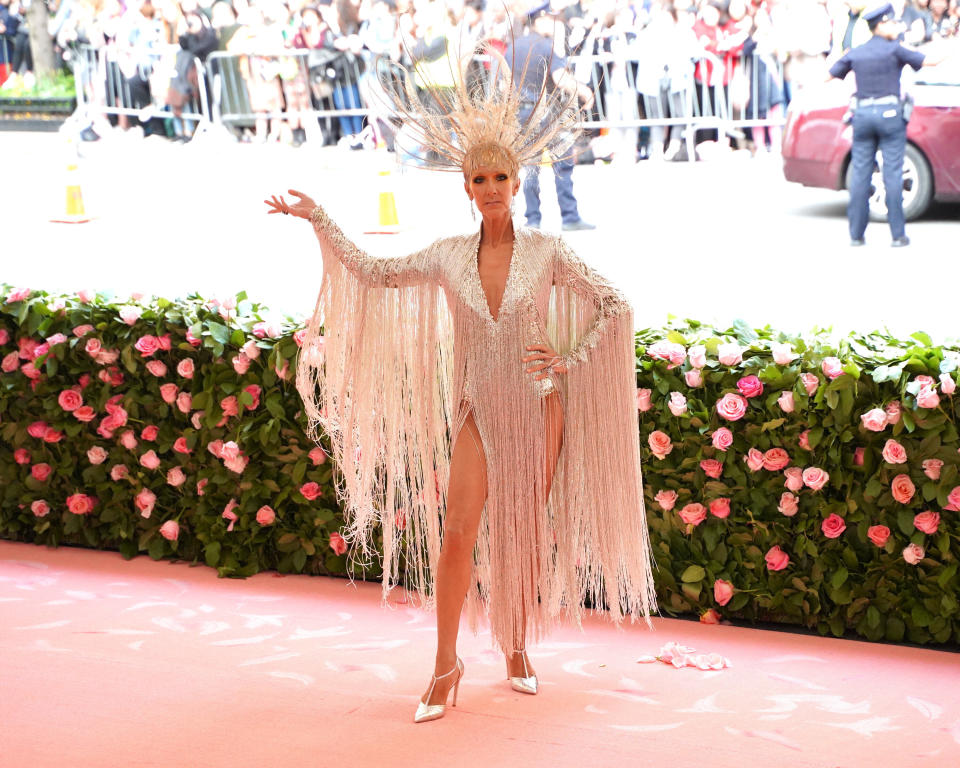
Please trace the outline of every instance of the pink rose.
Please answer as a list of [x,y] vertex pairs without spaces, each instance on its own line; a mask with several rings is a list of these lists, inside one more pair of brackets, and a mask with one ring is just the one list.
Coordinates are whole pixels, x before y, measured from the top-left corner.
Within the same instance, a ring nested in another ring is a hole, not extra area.
[[135,324],[142,314],[142,310],[138,307],[132,306],[124,306],[118,311],[118,315],[124,323],[131,326]]
[[638,388],[636,392],[637,406],[638,410],[644,412],[648,411],[652,408],[651,397],[651,390],[647,388]]
[[674,342],[664,341],[659,341],[647,348],[647,354],[651,357],[669,361],[672,368],[682,364],[686,359],[686,351],[683,345]]
[[707,363],[706,358],[706,347],[703,345],[696,345],[691,347],[688,352],[688,358],[691,366],[695,369],[701,369],[705,367]]
[[722,519],[729,517],[731,510],[731,499],[724,497],[719,497],[719,498],[712,500],[709,505],[709,510],[710,514],[717,518]]
[[793,352],[792,344],[786,343],[771,343],[771,350],[773,357],[775,363],[779,365],[789,365],[798,355]]
[[798,503],[798,499],[791,491],[782,493],[780,501],[778,505],[778,509],[784,516],[791,517],[797,514],[799,508]]
[[30,424],[27,429],[29,435],[35,438],[42,439],[46,433],[49,427],[45,421],[37,421]]
[[648,437],[648,444],[653,454],[659,459],[663,459],[672,451],[673,447],[670,437],[661,431],[658,430],[651,433]]
[[64,411],[71,412],[75,410],[83,405],[83,399],[79,392],[71,389],[61,391],[58,398],[58,404]]
[[289,361],[284,359],[282,367],[275,364],[274,368],[276,375],[282,380],[286,381],[289,376]]
[[742,363],[742,350],[738,344],[734,343],[725,343],[719,345],[717,354],[720,363],[725,366],[733,366]]
[[170,541],[177,541],[179,534],[179,525],[177,521],[173,520],[168,520],[160,527],[159,531],[162,537]]
[[347,549],[346,543],[342,536],[337,532],[330,534],[329,545],[336,555],[341,555],[345,553]]
[[232,531],[235,523],[239,516],[233,510],[239,506],[235,499],[231,498],[226,505],[222,513],[222,517],[230,521],[230,523],[227,528],[227,531]]
[[310,482],[303,484],[300,488],[300,492],[307,500],[312,501],[322,495],[322,488],[315,482]]
[[703,504],[697,503],[691,503],[686,505],[679,511],[679,515],[683,522],[689,525],[697,526],[703,522],[706,518],[706,509]]
[[180,392],[176,398],[176,403],[178,410],[185,414],[190,412],[192,405],[192,397],[190,393],[184,392]]
[[782,550],[779,546],[774,546],[768,550],[765,556],[765,561],[767,566],[770,571],[779,571],[785,569],[789,564],[790,560],[788,554]]
[[803,483],[813,491],[819,491],[826,485],[829,480],[829,474],[825,471],[816,467],[809,467],[803,470],[802,477]]
[[701,371],[697,368],[686,371],[684,374],[685,382],[689,388],[700,388],[703,384],[703,379]]
[[792,413],[795,409],[794,395],[792,391],[783,391],[777,401],[781,409],[786,413]]
[[149,357],[155,354],[159,348],[159,343],[157,337],[150,335],[145,335],[140,337],[134,345],[135,349],[140,352],[142,357]]
[[884,525],[875,525],[868,528],[867,535],[868,539],[877,547],[883,547],[887,542],[891,533],[890,529]]
[[159,428],[154,425],[147,425],[141,432],[141,439],[151,442],[156,440],[159,432]]
[[88,406],[82,406],[73,411],[74,418],[81,422],[86,423],[90,422],[95,418],[96,414],[92,407]]
[[853,462],[855,466],[863,466],[864,462],[865,452],[865,447],[857,447],[854,452]]
[[938,407],[940,403],[939,395],[935,389],[923,386],[917,394],[917,406],[924,409],[932,409]]
[[275,521],[276,515],[273,509],[269,505],[265,505],[258,509],[256,516],[256,522],[262,526],[272,525]]
[[293,334],[293,338],[298,347],[302,347],[305,337],[307,333],[307,329],[305,328],[297,331]]
[[94,326],[89,324],[84,324],[74,327],[72,330],[73,335],[78,338],[81,338],[94,330]]
[[72,513],[78,515],[84,515],[88,514],[93,510],[94,504],[94,499],[87,495],[80,493],[76,493],[67,497],[66,501],[67,509]]
[[197,482],[196,487],[196,491],[198,496],[204,496],[204,490],[209,481],[209,478],[203,478]]
[[655,495],[654,499],[664,511],[668,511],[674,508],[678,495],[675,490],[661,490]]
[[23,288],[19,289],[13,289],[7,297],[6,300],[7,303],[13,303],[23,301],[30,297],[32,290],[28,288]]
[[159,458],[153,450],[151,449],[140,456],[140,464],[146,468],[152,470],[157,469],[161,463]]
[[222,399],[220,402],[220,406],[224,416],[229,417],[238,415],[238,402],[237,397],[232,395]]
[[764,463],[763,454],[762,452],[755,448],[750,448],[747,454],[744,458],[750,470],[756,472],[763,468]]
[[819,379],[815,374],[809,373],[802,373],[799,377],[804,386],[806,393],[811,396],[816,393],[820,383]]
[[906,451],[902,445],[893,439],[888,439],[886,442],[882,451],[882,456],[886,462],[893,464],[899,464],[906,463],[907,459]]
[[827,518],[822,521],[821,530],[826,537],[832,539],[836,539],[843,533],[846,528],[845,522],[843,518],[833,513],[831,513]]
[[13,351],[4,356],[2,362],[0,364],[0,368],[3,372],[10,373],[17,370],[19,366],[19,357],[17,352]]
[[188,328],[185,335],[186,340],[193,346],[198,346],[202,343],[201,339],[195,337]]
[[911,542],[902,552],[903,559],[908,563],[912,565],[916,565],[922,561],[925,556],[925,552],[924,548]]
[[175,452],[183,454],[190,454],[191,452],[187,444],[186,438],[182,436],[176,439],[172,447]]
[[716,579],[714,585],[714,598],[718,605],[724,606],[732,599],[734,592],[734,588],[731,582],[720,579]]
[[720,477],[723,471],[723,464],[719,461],[715,459],[705,459],[700,462],[700,466],[708,477],[716,479]]
[[668,407],[671,413],[677,418],[687,412],[687,401],[685,396],[679,392],[671,392]]
[[46,463],[38,463],[31,466],[31,476],[37,481],[43,483],[48,479],[52,471],[52,469],[50,465]]
[[191,415],[191,423],[196,430],[201,429],[202,423],[202,418],[205,414],[204,409],[199,411],[195,412]]
[[915,493],[915,485],[907,474],[898,474],[893,480],[891,484],[891,491],[893,496],[896,501],[902,504],[906,504],[910,502]]
[[116,482],[128,476],[128,468],[124,465],[115,465],[111,468],[110,475],[112,480]]
[[145,367],[146,367],[149,373],[158,378],[165,376],[167,372],[167,368],[166,364],[158,360],[154,360],[147,363]]
[[862,424],[865,429],[876,432],[882,431],[888,425],[888,414],[883,409],[875,408],[861,415]]
[[129,450],[133,450],[138,446],[138,442],[133,431],[131,429],[121,433],[120,440],[121,445]]
[[31,503],[31,511],[35,517],[44,517],[49,513],[50,509],[48,503],[44,500],[36,500]]
[[252,329],[252,334],[258,338],[278,338],[282,333],[282,328],[277,323],[273,322],[262,321],[255,324]]
[[711,441],[714,448],[721,451],[726,451],[732,446],[733,440],[733,434],[728,428],[722,427],[714,431],[711,438]]
[[766,451],[763,455],[763,468],[769,471],[779,471],[789,465],[791,459],[787,451],[780,447],[774,447]]
[[170,469],[167,473],[166,479],[168,484],[174,487],[178,487],[186,481],[186,476],[180,467],[175,467]]
[[939,377],[942,392],[946,395],[951,395],[955,392],[956,386],[956,382],[950,373],[942,373]]
[[179,376],[188,379],[192,379],[195,372],[195,365],[192,359],[188,358],[184,358],[178,362],[176,370]]
[[62,432],[52,427],[49,427],[44,434],[43,438],[44,442],[51,443],[58,443],[62,440],[64,436]]
[[960,486],[955,486],[948,495],[948,504],[943,508],[949,511],[960,511]]
[[223,458],[223,450],[224,444],[222,440],[219,439],[214,441],[209,442],[207,446],[207,450],[214,456],[217,458]]
[[763,385],[759,378],[753,375],[740,378],[737,383],[737,388],[744,397],[749,398],[757,397],[762,394],[764,390]]
[[0,328],[0,346],[3,346],[9,343],[10,339],[10,335],[6,328]]
[[249,462],[249,458],[242,455],[235,458],[224,460],[224,466],[231,471],[237,474],[242,474]]
[[931,511],[925,511],[914,516],[914,525],[918,530],[931,535],[937,533],[940,520],[939,513]]
[[252,384],[245,387],[244,391],[250,394],[252,399],[251,404],[245,406],[246,409],[251,411],[256,409],[259,405],[260,401],[261,387],[255,384]]
[[168,333],[161,336],[157,337],[157,343],[160,350],[166,351],[170,351],[172,348],[172,341],[169,333]]
[[27,362],[22,365],[20,370],[26,377],[32,380],[37,380],[42,376],[42,372],[38,369],[35,366],[32,362]]
[[237,443],[233,441],[229,441],[222,444],[220,451],[220,458],[227,460],[237,458],[241,453],[240,449]]
[[888,424],[893,425],[897,424],[900,420],[902,407],[898,399],[887,404],[884,410]]
[[736,421],[742,418],[746,414],[747,408],[747,401],[743,396],[733,393],[726,393],[716,404],[716,410],[719,416],[730,421]]
[[156,501],[156,497],[154,493],[148,489],[144,488],[135,496],[134,502],[137,509],[143,518],[150,518]]
[[250,360],[241,352],[240,354],[232,358],[231,362],[236,373],[240,375],[243,375],[247,373],[250,365]]
[[[717,625],[721,623],[721,617],[712,607],[703,612],[699,618],[700,623],[711,625]],[[696,666],[696,663],[699,657],[697,657],[691,661],[693,661],[693,666]],[[704,661],[705,668],[709,668],[708,663]]]
[[808,451],[812,450],[811,446],[809,442],[809,436],[810,430],[808,429],[801,432],[798,437],[798,444],[801,449]]
[[925,475],[930,479],[935,481],[940,479],[941,469],[944,463],[941,459],[927,459],[922,462],[922,467]]
[[[250,360],[255,360],[260,357],[261,351],[257,344],[254,340],[250,340],[245,343],[241,349],[242,353]],[[297,341],[297,334],[294,334],[294,340]],[[305,333],[305,328],[304,330],[297,333]],[[297,342],[299,347],[302,342]]]
[[96,298],[96,291],[89,289],[82,289],[78,290],[76,294],[79,301],[84,304],[88,304]]
[[99,446],[92,446],[87,452],[88,461],[93,465],[98,465],[103,463],[108,456],[107,450]]
[[796,492],[800,491],[804,484],[802,473],[802,470],[798,467],[789,467],[784,470],[785,484],[789,491]]
[[823,372],[828,378],[832,380],[837,378],[843,374],[842,365],[841,361],[835,357],[828,357],[823,360],[821,368]]
[[25,465],[31,463],[31,455],[29,450],[21,448],[14,451],[14,462],[20,465]]
[[309,452],[308,457],[315,466],[326,462],[327,456],[323,449],[317,445]]
[[19,359],[24,360],[32,360],[36,358],[35,349],[40,344],[36,340],[26,337],[18,339]]
[[935,386],[935,381],[932,376],[926,375],[916,375],[913,380],[913,383],[917,384],[919,389],[927,387],[931,388]]

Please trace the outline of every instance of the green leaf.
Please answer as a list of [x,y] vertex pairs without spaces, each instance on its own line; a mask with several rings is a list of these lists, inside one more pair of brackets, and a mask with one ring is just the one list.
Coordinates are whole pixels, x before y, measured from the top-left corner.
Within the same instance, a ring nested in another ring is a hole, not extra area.
[[927,333],[920,331],[910,334],[910,337],[919,341],[925,346],[929,347],[933,345],[932,339]]
[[297,572],[302,572],[307,560],[307,552],[302,548],[295,551],[293,555],[293,561]]
[[744,320],[738,319],[733,321],[733,327],[737,335],[737,339],[741,344],[750,345],[759,339],[759,337],[752,327],[747,324]]
[[212,338],[221,345],[227,344],[230,338],[230,332],[228,328],[222,324],[211,321],[207,321],[207,327]]
[[204,549],[204,555],[206,564],[210,567],[216,567],[219,561],[221,546],[220,542],[215,541],[206,545]]
[[928,627],[932,620],[932,616],[924,607],[917,605],[912,608],[910,615],[913,624],[918,627]]
[[686,568],[681,577],[681,581],[685,583],[694,583],[702,581],[706,574],[704,568],[698,565],[692,565]]
[[838,589],[846,583],[849,575],[848,569],[842,566],[835,571],[830,580],[831,585],[836,589]]

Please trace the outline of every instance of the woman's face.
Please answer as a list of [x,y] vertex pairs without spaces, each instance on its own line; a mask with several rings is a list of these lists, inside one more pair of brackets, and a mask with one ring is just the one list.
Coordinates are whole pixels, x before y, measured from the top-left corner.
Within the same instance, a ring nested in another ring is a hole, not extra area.
[[519,179],[511,179],[509,172],[504,167],[482,165],[473,169],[472,174],[465,179],[464,187],[468,196],[476,205],[484,219],[490,216],[509,216],[512,200],[519,190]]

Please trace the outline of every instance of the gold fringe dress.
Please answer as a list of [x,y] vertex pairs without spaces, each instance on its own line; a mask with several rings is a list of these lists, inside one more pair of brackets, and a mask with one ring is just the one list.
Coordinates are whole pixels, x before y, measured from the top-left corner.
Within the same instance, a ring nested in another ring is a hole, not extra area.
[[[338,470],[337,489],[354,555],[369,559],[381,546],[384,600],[395,585],[403,582],[414,598],[431,608],[452,447],[468,414],[472,411],[486,454],[488,493],[480,524],[465,608],[474,633],[487,614],[494,644],[507,653],[516,650],[520,636],[533,644],[564,617],[579,625],[585,598],[619,625],[624,616],[649,618],[655,602],[640,466],[632,310],[623,296],[575,255],[561,238],[531,229],[517,229],[498,318],[492,317],[477,271],[480,232],[438,240],[419,252],[400,258],[374,258],[359,250],[319,206],[311,217],[325,261],[323,280],[298,360],[297,379],[313,439],[325,435]],[[562,356],[569,372],[549,377],[563,407],[563,442],[548,499],[546,495],[546,412],[542,388],[521,362],[529,344],[548,344]],[[378,528],[383,542],[373,541]]]

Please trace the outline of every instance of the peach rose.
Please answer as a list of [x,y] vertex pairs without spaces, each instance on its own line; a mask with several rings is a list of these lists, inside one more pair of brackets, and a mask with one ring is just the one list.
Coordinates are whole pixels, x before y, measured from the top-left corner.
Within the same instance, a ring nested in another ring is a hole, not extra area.
[[231,359],[231,363],[236,373],[240,375],[244,375],[248,372],[250,365],[250,361],[245,354],[241,352],[239,355],[235,356]]
[[203,478],[197,482],[196,487],[196,492],[198,496],[204,496],[205,491],[204,490],[209,481],[209,478]]
[[670,392],[670,400],[668,404],[668,407],[671,413],[677,418],[687,412],[687,401],[685,396],[679,392]]
[[664,511],[668,511],[674,508],[678,495],[675,490],[661,490],[655,495],[654,499]]
[[223,452],[224,442],[219,439],[207,443],[207,449],[211,454],[217,458],[223,458]]
[[44,517],[49,514],[50,508],[48,504],[45,500],[39,499],[41,500],[36,500],[31,503],[31,511],[35,517]]
[[828,538],[833,539],[837,538],[845,531],[846,527],[844,519],[832,512],[827,518],[822,521],[821,528],[824,535]]
[[167,372],[167,368],[166,364],[158,360],[149,361],[145,366],[149,373],[158,378],[163,377]]
[[703,381],[702,372],[698,369],[691,369],[684,373],[685,382],[689,388],[697,388],[702,387]]
[[161,463],[159,458],[152,449],[141,455],[139,462],[144,467],[151,470],[157,469]]
[[869,431],[880,432],[888,425],[888,414],[883,409],[875,408],[861,415],[862,426]]
[[781,409],[786,413],[792,413],[795,409],[794,395],[792,391],[783,391],[777,401]]
[[96,416],[96,414],[92,407],[84,405],[78,408],[71,414],[79,421],[85,423],[92,421]]
[[888,425],[895,425],[900,421],[902,408],[901,404],[899,400],[895,400],[886,405],[884,411],[886,415]]
[[202,419],[205,414],[205,410],[200,410],[193,413],[190,418],[192,424],[195,429],[200,430],[202,426]]
[[799,492],[804,485],[802,470],[798,467],[789,467],[784,470],[785,482],[784,486],[793,492]]
[[[715,610],[711,608],[702,613],[699,619],[700,623],[711,625],[717,625],[721,623],[721,617]],[[706,662],[705,662],[705,668],[709,668]]]
[[133,450],[138,446],[138,442],[133,431],[131,430],[127,430],[121,434],[120,439],[121,445],[129,450]]
[[784,492],[781,496],[780,501],[778,505],[778,509],[784,516],[791,517],[797,514],[799,508],[798,503],[798,499],[792,492]]
[[922,462],[922,467],[925,475],[930,479],[935,481],[940,479],[941,470],[944,463],[942,460],[933,458],[934,459],[927,459]]
[[719,606],[725,606],[732,599],[734,592],[734,588],[731,582],[720,579],[716,579],[714,585],[714,597]]
[[238,415],[239,411],[238,401],[236,396],[231,395],[222,399],[220,402],[220,406],[224,416],[226,417],[230,417]]
[[764,462],[764,454],[755,448],[750,448],[747,454],[744,458],[750,470],[756,472],[763,468]]
[[731,499],[724,497],[719,497],[719,498],[712,500],[709,505],[709,511],[711,515],[720,519],[724,519],[730,516],[731,510]]
[[238,520],[238,516],[234,511],[235,508],[239,506],[235,499],[231,498],[226,505],[222,513],[222,517],[230,521],[227,530],[228,532],[233,530],[235,522]]
[[79,392],[71,389],[61,391],[58,398],[58,404],[64,411],[71,412],[75,410],[83,405],[83,399]]
[[651,390],[647,388],[638,388],[636,392],[637,403],[637,407],[639,411],[645,412],[650,410],[652,406],[651,399]]
[[125,465],[118,465],[111,467],[110,475],[112,480],[115,482],[127,477],[129,470]]
[[875,525],[869,527],[867,533],[868,538],[876,547],[883,547],[887,542],[891,533],[890,529],[884,525]]
[[683,522],[689,525],[697,526],[703,522],[706,518],[706,509],[701,503],[691,503],[686,505],[679,511],[679,515]]
[[835,379],[844,374],[842,368],[842,363],[837,357],[828,357],[823,360],[821,367],[824,374],[831,380]]
[[92,446],[87,452],[88,461],[93,465],[98,465],[103,463],[108,456],[107,450],[99,446]]
[[733,436],[732,431],[725,427],[721,427],[714,431],[711,437],[711,442],[714,448],[721,451],[726,451],[732,446],[733,440]]
[[182,413],[186,414],[190,412],[192,405],[192,397],[190,393],[184,392],[180,392],[176,398],[176,404],[178,409]]
[[673,447],[670,437],[661,431],[658,430],[651,433],[648,437],[648,444],[653,454],[659,459],[663,459],[672,451]]
[[719,361],[722,365],[729,366],[739,365],[742,361],[742,353],[743,351],[737,343],[725,343],[719,345],[717,352]]
[[893,464],[902,464],[907,462],[907,456],[905,448],[898,442],[889,438],[886,442],[882,451],[882,456],[886,462]]
[[177,374],[183,378],[192,379],[195,372],[195,365],[192,359],[188,358],[184,358],[178,362],[176,370],[177,370]]
[[703,345],[693,345],[688,351],[688,358],[691,366],[695,369],[701,369],[705,367],[707,363],[706,358],[706,347]]
[[923,387],[917,394],[917,406],[924,409],[932,409],[938,407],[940,403],[940,399],[938,394],[935,389],[928,387]]
[[700,467],[708,477],[716,479],[720,477],[723,471],[723,464],[719,461],[715,459],[705,459],[700,462]]
[[147,425],[141,432],[141,439],[151,442],[156,440],[159,432],[159,428],[154,425]]
[[925,556],[925,552],[924,548],[914,543],[910,543],[902,552],[903,559],[908,563],[912,565],[916,565],[922,561]]
[[784,569],[789,565],[790,559],[787,553],[785,552],[777,545],[769,549],[765,556],[765,560],[767,567],[770,571],[779,571]]
[[220,458],[225,459],[233,459],[237,457],[242,453],[238,445],[235,441],[229,441],[222,444],[220,450]]
[[937,533],[940,521],[940,517],[939,513],[931,511],[925,511],[914,516],[914,525],[918,530],[931,535]]
[[809,467],[803,470],[802,477],[803,483],[813,491],[819,491],[826,485],[829,480],[829,474],[825,471],[816,467]]
[[340,533],[336,532],[330,534],[329,545],[336,555],[341,555],[345,553],[347,549],[346,543]]
[[315,482],[309,482],[304,484],[299,488],[300,492],[307,500],[312,501],[322,495],[322,488]]
[[46,481],[52,472],[52,468],[49,464],[40,462],[31,466],[31,476],[37,481],[42,483]]
[[168,520],[160,527],[159,531],[162,537],[170,541],[177,541],[180,531],[178,522],[174,520]]
[[820,382],[819,378],[814,373],[802,373],[799,377],[808,395],[812,396],[818,389]]
[[798,446],[802,449],[808,451],[812,450],[809,440],[809,436],[810,430],[806,429],[798,435]]
[[169,470],[166,477],[167,483],[173,487],[178,487],[184,484],[186,480],[186,476],[180,467],[174,467]]
[[774,447],[766,451],[763,455],[763,468],[769,471],[780,471],[790,464],[791,459],[787,451],[780,447]]
[[323,449],[319,446],[316,446],[309,452],[308,457],[315,466],[323,464],[327,461],[327,456]]
[[898,474],[893,480],[891,484],[891,491],[895,500],[902,504],[906,504],[910,502],[914,495],[916,490],[914,484],[908,475],[904,474]]
[[786,343],[775,343],[771,343],[771,351],[775,363],[779,365],[788,365],[799,356],[793,352],[792,344]]
[[955,486],[948,495],[948,504],[943,508],[949,511],[960,511],[960,486]]
[[256,514],[256,522],[262,526],[265,526],[273,524],[276,518],[276,512],[268,505],[263,505],[258,510]]
[[942,373],[939,377],[941,391],[946,395],[951,395],[955,392],[956,386],[956,382],[950,373]]
[[224,466],[229,470],[237,474],[242,474],[249,462],[249,458],[241,455],[232,459],[228,459],[224,460]]
[[[245,343],[241,349],[242,353],[250,360],[255,360],[260,357],[261,351],[255,340],[250,340]],[[297,342],[298,346],[302,346],[302,336],[301,341]],[[305,333],[306,329],[303,330],[296,333]],[[296,341],[297,334],[294,334],[294,340]]]
[[730,421],[735,421],[741,419],[746,414],[747,408],[747,400],[741,395],[733,393],[726,393],[716,404],[716,408],[718,415]]
[[67,509],[72,513],[78,515],[84,515],[88,514],[93,510],[94,504],[94,499],[87,495],[80,493],[76,493],[67,497],[66,501]]
[[764,390],[763,385],[759,378],[753,374],[739,379],[737,383],[737,388],[744,397],[749,398],[757,397],[762,394]]

